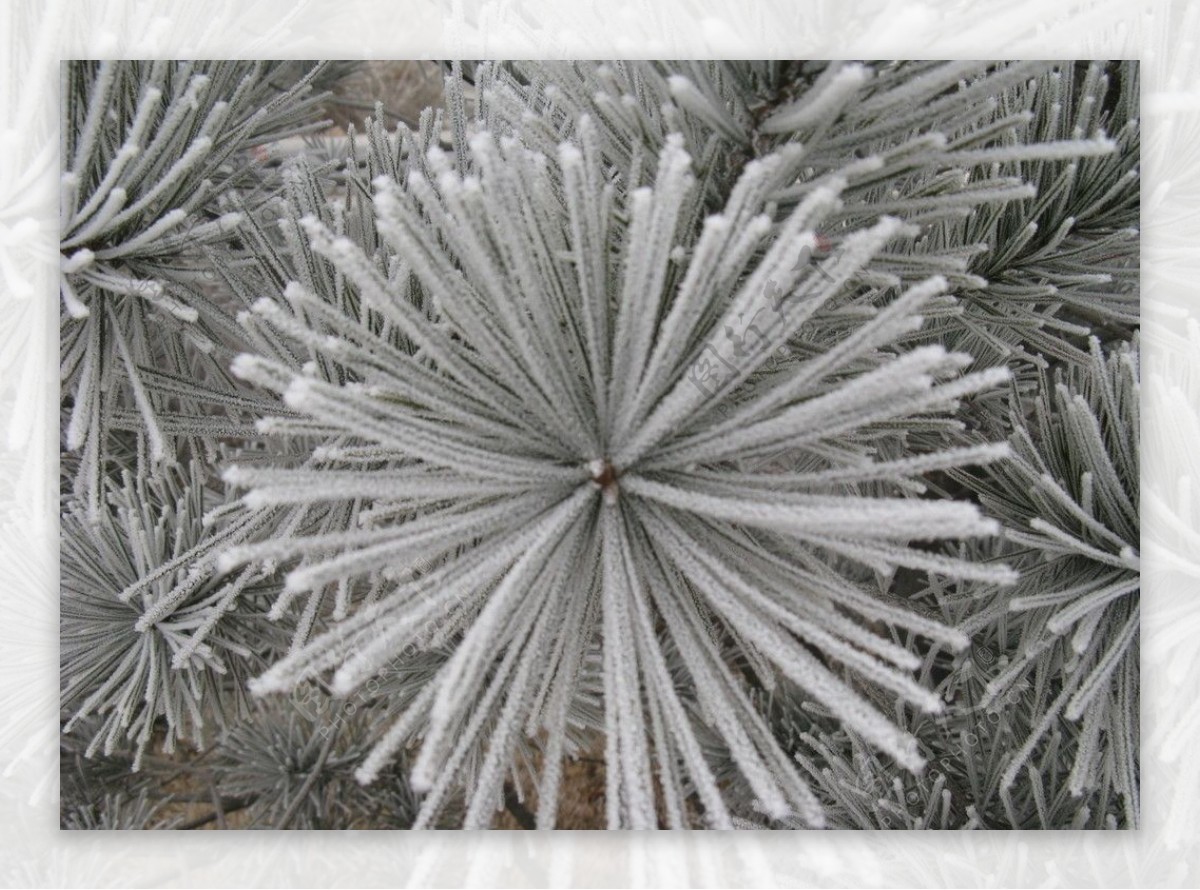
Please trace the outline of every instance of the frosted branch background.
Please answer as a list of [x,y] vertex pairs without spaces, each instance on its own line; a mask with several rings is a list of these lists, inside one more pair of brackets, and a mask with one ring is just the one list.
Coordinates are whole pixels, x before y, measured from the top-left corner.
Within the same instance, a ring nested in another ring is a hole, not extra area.
[[[1200,167],[1200,69],[1189,37],[1200,27],[1200,10],[1185,3],[1020,2],[1000,8],[958,3],[762,3],[748,10],[730,2],[644,3],[458,2],[446,10],[415,2],[381,11],[376,3],[262,3],[247,12],[231,2],[171,8],[166,3],[13,3],[4,10],[3,162],[0,166],[0,416],[5,448],[0,453],[0,592],[10,603],[0,630],[0,819],[3,823],[0,880],[11,884],[62,885],[320,882],[326,885],[387,883],[476,885],[717,884],[1049,885],[1189,885],[1200,871],[1196,833],[1200,764],[1187,755],[1200,727],[1200,662],[1192,642],[1200,629],[1194,476],[1200,419],[1200,336],[1195,305]],[[193,836],[57,833],[57,540],[55,469],[58,59],[91,57],[493,57],[843,57],[858,56],[1058,58],[1134,57],[1143,59],[1143,342],[1144,440],[1143,812],[1144,830],[1113,835],[997,833],[956,836],[768,834],[652,836],[385,835],[305,837],[260,833]]]

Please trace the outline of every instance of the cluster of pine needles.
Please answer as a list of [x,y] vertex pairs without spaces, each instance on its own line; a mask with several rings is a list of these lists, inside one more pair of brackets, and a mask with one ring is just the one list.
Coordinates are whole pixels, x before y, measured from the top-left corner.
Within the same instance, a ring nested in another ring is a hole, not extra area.
[[327,91],[355,69],[348,62],[64,62],[61,158],[61,583],[62,825],[73,828],[558,828],[1134,828],[1139,818],[1139,115],[1137,62],[446,62],[442,102],[396,124],[381,102],[359,127],[329,128]]

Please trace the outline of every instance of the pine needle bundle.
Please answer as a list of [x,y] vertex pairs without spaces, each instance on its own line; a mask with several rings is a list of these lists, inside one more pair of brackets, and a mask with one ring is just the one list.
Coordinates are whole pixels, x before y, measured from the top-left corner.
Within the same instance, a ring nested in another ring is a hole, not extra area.
[[[377,117],[326,142],[297,142],[318,111],[309,86],[341,68],[68,64],[63,245],[65,463],[72,638],[107,640],[63,659],[76,720],[105,719],[92,750],[200,737],[209,714],[231,715],[211,775],[264,826],[492,826],[500,809],[537,828],[559,825],[573,760],[603,761],[603,823],[612,828],[1126,826],[1137,825],[1137,67],[1135,63],[491,62],[449,65],[443,105],[389,131]],[[283,139],[290,158],[268,166],[246,148]],[[295,709],[300,690],[316,690],[317,712]],[[261,88],[292,76],[269,100]]]

